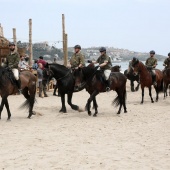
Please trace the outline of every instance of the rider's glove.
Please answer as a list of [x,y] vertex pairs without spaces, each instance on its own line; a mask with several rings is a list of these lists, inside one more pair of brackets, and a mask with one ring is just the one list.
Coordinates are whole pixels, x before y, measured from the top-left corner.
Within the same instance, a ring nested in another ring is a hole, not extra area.
[[88,63],[92,63],[92,60],[87,60]]

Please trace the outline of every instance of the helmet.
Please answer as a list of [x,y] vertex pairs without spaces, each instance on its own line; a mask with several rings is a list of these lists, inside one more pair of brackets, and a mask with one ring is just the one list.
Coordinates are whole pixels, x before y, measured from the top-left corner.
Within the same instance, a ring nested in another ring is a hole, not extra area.
[[150,54],[155,54],[155,52],[156,51],[152,50],[151,49]]
[[170,53],[168,53],[169,58],[170,57]]
[[76,45],[75,44],[74,49],[81,49],[81,46],[80,45]]
[[9,42],[9,46],[15,46],[15,43],[13,42]]
[[104,47],[102,47],[98,50],[101,52],[106,52],[106,48]]

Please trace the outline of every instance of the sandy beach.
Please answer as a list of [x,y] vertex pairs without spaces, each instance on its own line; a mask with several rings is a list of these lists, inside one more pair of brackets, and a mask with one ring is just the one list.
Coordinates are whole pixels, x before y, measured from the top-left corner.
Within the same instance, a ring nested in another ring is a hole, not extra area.
[[[79,112],[73,111],[67,103],[67,113],[63,114],[59,113],[61,102],[59,97],[52,96],[52,91],[48,92],[49,98],[38,98],[33,110],[39,113],[34,116],[30,120],[26,118],[28,114],[26,110],[20,110],[19,107],[25,100],[23,96],[9,96],[9,102],[12,115],[10,123],[6,121],[7,117],[6,109],[3,110],[0,122],[0,169],[5,170],[89,170],[170,170],[170,96],[165,101],[161,93],[159,102],[152,104],[149,97],[147,88],[145,91],[145,101],[143,105],[140,104],[141,98],[141,90],[134,93],[130,92],[129,83],[127,81],[127,107],[128,113],[122,113],[118,116],[116,113],[118,109],[112,106],[112,102],[116,95],[115,92],[104,93],[97,96],[97,100],[99,107],[99,113],[97,118],[89,117],[86,112]],[[85,90],[73,95],[73,103],[74,103],[84,108],[89,95]],[[155,93],[153,89],[153,96],[155,100]]]

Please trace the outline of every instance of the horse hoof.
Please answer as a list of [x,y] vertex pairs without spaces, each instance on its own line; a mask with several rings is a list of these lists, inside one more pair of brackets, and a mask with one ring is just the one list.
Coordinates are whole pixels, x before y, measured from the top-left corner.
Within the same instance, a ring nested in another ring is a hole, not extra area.
[[67,111],[66,110],[62,110],[62,109],[58,112],[67,113]]
[[124,113],[127,113],[127,111],[124,111]]
[[26,117],[29,119],[31,119],[31,116]]
[[7,120],[7,122],[10,122],[11,121],[9,117]]
[[36,112],[34,111],[33,110],[32,115],[36,115]]
[[91,112],[92,111],[88,112],[88,115],[91,116]]
[[154,101],[150,102],[153,103],[154,103]]
[[139,103],[142,104],[143,104],[143,102]]
[[97,116],[96,112],[93,116],[93,117],[97,117]]
[[119,115],[120,113],[121,112],[116,113]]

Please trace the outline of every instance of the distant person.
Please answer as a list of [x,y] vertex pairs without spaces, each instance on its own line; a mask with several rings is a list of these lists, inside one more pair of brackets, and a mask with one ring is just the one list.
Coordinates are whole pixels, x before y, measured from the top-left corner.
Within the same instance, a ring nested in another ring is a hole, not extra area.
[[43,58],[43,56],[40,56],[38,62],[37,61],[38,65],[40,63],[42,64],[42,68],[43,70],[46,64],[46,62]]
[[29,66],[27,62],[25,60],[24,56],[20,56],[20,60],[18,66],[20,70],[25,70],[29,68]]
[[110,91],[110,85],[109,78],[111,71],[112,64],[111,61],[110,57],[106,54],[106,49],[105,47],[101,47],[99,50],[101,54],[97,60],[95,61],[88,60],[89,63],[99,63],[99,66],[98,66],[104,73],[106,87],[106,91]]
[[[56,93],[58,87],[57,82],[54,78],[54,89],[53,94],[54,96],[60,96],[59,92],[58,91],[58,95]],[[58,58],[54,57],[53,62],[54,64],[57,63],[57,59]]]
[[156,86],[157,85],[156,80],[156,74],[154,69],[156,68],[157,64],[157,59],[153,56],[155,56],[155,51],[151,50],[153,51],[150,51],[150,57],[146,60],[145,64],[148,68],[148,69],[151,73],[153,81],[153,85]]
[[84,56],[82,55],[81,50],[81,46],[79,45],[75,45],[74,49],[75,51],[70,60],[70,64],[71,68],[76,68],[80,67],[80,68],[85,66]]
[[43,98],[41,97],[43,97],[42,95],[42,91],[44,93],[44,97],[47,97],[48,97],[46,93],[46,88],[43,83],[43,68],[42,70],[43,67],[41,63],[38,64],[37,74],[38,78],[39,92],[39,97]]
[[168,53],[168,58],[166,58],[163,64],[164,67],[165,65],[165,69],[164,70],[168,68],[170,68],[170,53]]
[[36,59],[35,59],[33,64],[32,69],[37,70],[38,68],[38,63],[37,65],[38,60]]

